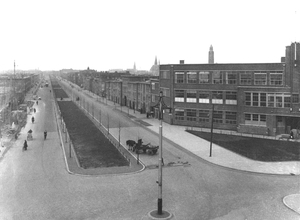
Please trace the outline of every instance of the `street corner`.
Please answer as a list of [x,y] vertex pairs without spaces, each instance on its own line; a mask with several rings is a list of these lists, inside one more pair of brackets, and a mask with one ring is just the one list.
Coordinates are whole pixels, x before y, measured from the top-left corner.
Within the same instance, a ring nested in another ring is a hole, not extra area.
[[300,215],[300,194],[290,194],[292,195],[285,196],[283,199],[283,203],[289,208],[296,212]]

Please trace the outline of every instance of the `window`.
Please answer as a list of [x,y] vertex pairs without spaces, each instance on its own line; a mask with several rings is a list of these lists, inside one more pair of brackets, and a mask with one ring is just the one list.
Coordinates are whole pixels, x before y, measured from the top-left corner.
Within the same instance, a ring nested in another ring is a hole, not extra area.
[[243,85],[251,85],[252,83],[252,73],[250,72],[241,72],[240,77],[240,84]]
[[291,97],[289,96],[284,96],[284,107],[291,107]]
[[265,126],[266,126],[266,115],[255,114],[251,114],[247,113],[245,115],[245,124],[248,125]]
[[187,83],[197,83],[197,73],[195,72],[187,72]]
[[189,121],[196,121],[196,109],[186,109],[186,117],[187,115],[186,120]]
[[185,77],[184,72],[175,72],[175,83],[185,83]]
[[295,103],[299,103],[299,94],[292,94],[292,102]]
[[266,107],[266,93],[260,93],[260,106],[265,107]]
[[268,100],[267,98],[268,102],[268,107],[274,107],[275,100],[274,95],[273,93],[269,93],[267,94]]
[[151,83],[152,89],[153,90],[155,90],[156,85],[157,84],[153,82]]
[[175,109],[175,120],[184,120],[184,110],[182,109]]
[[175,90],[175,102],[184,102],[184,90]]
[[254,85],[266,85],[267,83],[267,76],[266,72],[255,72],[254,75]]
[[212,75],[213,83],[214,84],[222,84],[223,83],[222,79],[223,81],[222,76],[222,72],[218,71],[213,71]]
[[236,117],[237,113],[235,112],[230,112],[226,111],[225,114],[225,123],[228,124],[236,124]]
[[270,85],[282,85],[283,83],[283,75],[282,71],[271,71],[270,74]]
[[221,91],[212,91],[212,103],[215,104],[223,104],[223,92]]
[[209,110],[198,110],[199,116],[199,122],[209,122]]
[[251,106],[251,93],[247,92],[245,94],[245,105],[247,106]]
[[252,96],[252,106],[258,106],[259,102],[259,97],[258,99],[259,95],[258,97],[259,93],[253,93]]
[[237,103],[237,92],[231,91],[226,91],[225,96],[225,104],[229,104],[236,105]]
[[213,111],[213,122],[216,123],[223,123],[223,112],[221,111]]
[[236,84],[237,80],[237,76],[236,72],[225,72],[225,83],[228,84]]
[[209,72],[199,72],[199,83],[202,84],[209,83]]
[[170,79],[170,72],[165,70],[166,71],[162,71],[160,72],[161,74],[161,78],[164,79]]
[[278,107],[283,107],[283,99],[282,95],[278,94],[276,94],[276,100],[275,98],[276,102],[275,106]]
[[163,93],[163,96],[168,97],[170,97],[170,89],[168,88],[160,88]]
[[210,95],[209,97],[209,92],[205,91],[199,91],[199,103],[209,103]]
[[197,95],[196,90],[187,90],[187,98],[186,102],[191,102],[196,103],[196,93]]

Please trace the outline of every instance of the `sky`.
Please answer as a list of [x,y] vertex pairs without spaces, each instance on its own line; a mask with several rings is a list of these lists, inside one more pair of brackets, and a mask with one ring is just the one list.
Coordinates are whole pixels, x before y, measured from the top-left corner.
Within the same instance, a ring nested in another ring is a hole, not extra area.
[[285,56],[285,47],[296,41],[300,42],[300,0],[253,0],[249,1],[237,0],[150,0],[46,0],[0,0],[0,71],[12,69],[15,60],[17,70],[37,69],[41,70],[80,69],[90,68],[99,71],[105,71],[111,69],[132,69],[135,63],[138,70],[149,70],[154,63],[156,57],[160,64],[175,64],[182,60],[186,63],[208,63],[208,52],[211,44],[214,48],[215,63],[265,63],[280,62],[281,57]]

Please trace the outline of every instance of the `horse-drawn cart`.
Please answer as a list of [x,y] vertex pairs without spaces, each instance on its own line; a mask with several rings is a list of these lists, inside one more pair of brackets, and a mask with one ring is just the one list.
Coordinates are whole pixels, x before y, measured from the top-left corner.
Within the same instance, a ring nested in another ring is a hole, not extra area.
[[31,129],[30,129],[27,134],[27,141],[32,140],[33,140],[33,136],[32,133],[33,133]]
[[138,142],[132,141],[133,140],[129,140],[125,143],[128,145],[129,149],[136,153],[141,153],[139,152],[147,153],[153,155],[157,153],[159,146],[156,146],[152,145],[149,143],[145,145],[141,144],[143,143],[142,139],[139,139]]

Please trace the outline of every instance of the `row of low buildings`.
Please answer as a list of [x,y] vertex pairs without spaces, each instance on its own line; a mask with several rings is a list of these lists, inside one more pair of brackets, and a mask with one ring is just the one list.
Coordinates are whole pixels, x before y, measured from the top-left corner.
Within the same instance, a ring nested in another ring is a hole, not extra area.
[[11,106],[11,110],[16,110],[18,107],[18,105],[23,103],[25,98],[26,93],[34,86],[37,85],[40,80],[41,76],[41,74],[25,74],[21,76],[19,75],[13,76],[15,75],[9,74],[4,74],[0,76],[0,101],[1,109],[7,105],[10,104]]
[[184,60],[177,64],[159,65],[159,77],[130,75],[130,72],[119,72],[111,73],[88,70],[68,75],[68,80],[72,81],[86,89],[104,97],[122,106],[127,106],[142,113],[153,112],[157,118],[159,109],[153,108],[158,100],[159,91],[163,91],[164,101],[170,108],[171,112],[164,112],[164,121],[171,124],[178,125],[210,128],[213,122],[214,128],[232,130],[245,133],[274,135],[288,132],[292,129],[300,129],[300,105],[299,101],[300,85],[300,43],[293,43],[286,47],[285,57],[281,57],[281,62],[275,63],[261,63],[217,64],[213,62],[213,54],[212,47],[210,48],[208,64],[184,64]]

